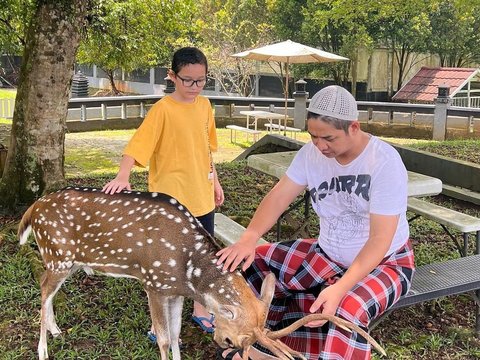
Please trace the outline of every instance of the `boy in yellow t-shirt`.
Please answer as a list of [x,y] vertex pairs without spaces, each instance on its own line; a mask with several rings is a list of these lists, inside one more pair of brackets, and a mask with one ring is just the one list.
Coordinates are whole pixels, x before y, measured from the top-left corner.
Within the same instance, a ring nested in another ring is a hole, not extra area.
[[[148,190],[152,192],[160,192],[170,195],[186,206],[210,234],[214,234],[214,208],[223,204],[224,196],[222,188],[218,180],[211,153],[217,150],[217,141],[215,123],[209,99],[199,95],[207,80],[208,63],[206,57],[198,48],[186,47],[175,51],[169,76],[175,85],[175,90],[172,94],[161,99],[150,109],[145,119],[125,148],[117,177],[105,185],[102,191],[111,194],[117,193],[125,189],[132,190],[129,181],[130,172],[134,165],[145,167],[149,164]],[[212,319],[203,307],[195,302],[192,318],[206,332],[213,332]]]

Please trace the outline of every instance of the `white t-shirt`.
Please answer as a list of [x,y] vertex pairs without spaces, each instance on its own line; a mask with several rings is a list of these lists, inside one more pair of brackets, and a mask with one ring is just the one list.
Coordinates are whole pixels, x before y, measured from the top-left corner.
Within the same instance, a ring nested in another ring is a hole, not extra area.
[[408,177],[406,169],[398,153],[393,147],[373,135],[362,153],[355,159],[347,165],[341,165],[333,158],[327,158],[310,142],[303,146],[298,152],[286,173],[289,178],[297,184],[306,186],[310,193],[312,206],[320,218],[320,232],[318,240],[321,247],[331,259],[345,266],[350,266],[357,255],[369,238],[370,220],[370,213],[384,215],[400,215],[397,229],[387,256],[401,248],[407,241],[409,237],[408,223],[406,218],[407,202],[407,187]]

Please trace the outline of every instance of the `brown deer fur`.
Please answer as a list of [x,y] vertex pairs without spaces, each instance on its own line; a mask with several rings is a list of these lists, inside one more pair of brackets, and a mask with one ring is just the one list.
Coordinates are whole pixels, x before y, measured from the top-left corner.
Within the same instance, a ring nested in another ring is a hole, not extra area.
[[320,314],[311,314],[285,329],[272,332],[265,328],[267,314],[275,287],[275,276],[268,273],[263,283],[260,299],[256,297],[241,274],[222,271],[222,266],[217,266],[215,254],[220,248],[214,239],[178,201],[165,194],[126,191],[113,195],[108,195],[95,188],[67,188],[42,197],[27,210],[20,223],[18,233],[21,245],[26,243],[29,233],[33,232],[46,269],[41,278],[41,325],[38,349],[39,360],[48,359],[47,342],[47,330],[55,337],[61,333],[56,323],[53,308],[53,298],[64,281],[76,270],[82,269],[89,273],[95,270],[109,276],[134,278],[141,282],[147,294],[152,322],[162,360],[167,360],[171,349],[173,360],[180,360],[179,339],[183,298],[188,297],[200,303],[215,316],[215,327],[214,340],[223,348],[232,347],[245,349],[243,358],[248,359],[248,349],[256,341],[268,348],[280,359],[292,359],[292,355],[305,359],[302,355],[290,349],[278,340],[308,322],[321,319],[335,322],[339,326],[357,331],[383,353],[383,349],[364,331],[355,325],[337,317]]
[[54,337],[61,333],[55,322],[52,300],[62,283],[75,271],[83,268],[88,274],[95,270],[110,276],[135,278],[141,281],[148,296],[150,312],[162,359],[167,360],[170,345],[174,359],[180,359],[178,344],[183,297],[189,297],[203,304],[215,317],[216,332],[213,339],[221,346],[243,347],[246,339],[252,338],[254,327],[263,327],[266,315],[265,303],[257,299],[240,273],[223,272],[216,264],[215,252],[219,249],[214,240],[182,205],[169,196],[158,193],[125,192],[114,195],[103,194],[99,189],[83,188],[67,188],[41,198],[26,211],[20,223],[18,234],[22,244],[26,243],[29,232],[33,232],[46,269],[41,280],[42,305],[41,314],[41,330],[38,351],[40,360],[48,358],[47,345],[47,329]]

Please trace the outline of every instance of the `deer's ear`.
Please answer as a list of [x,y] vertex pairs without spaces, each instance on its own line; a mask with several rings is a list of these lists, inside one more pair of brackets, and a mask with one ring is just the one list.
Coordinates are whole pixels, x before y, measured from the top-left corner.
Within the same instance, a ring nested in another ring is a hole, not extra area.
[[229,305],[222,305],[224,306],[220,306],[219,311],[220,315],[224,317],[229,320],[234,320],[236,317],[236,311],[234,307]]
[[269,308],[274,294],[275,286],[276,279],[274,274],[273,273],[269,273],[265,278],[262,284],[260,298],[261,301],[266,305],[267,309]]

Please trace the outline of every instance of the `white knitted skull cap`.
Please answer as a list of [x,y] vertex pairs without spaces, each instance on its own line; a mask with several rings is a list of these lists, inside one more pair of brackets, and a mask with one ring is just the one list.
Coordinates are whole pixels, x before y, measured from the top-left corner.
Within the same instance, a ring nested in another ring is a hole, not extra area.
[[308,111],[318,115],[327,116],[343,120],[352,121],[358,120],[358,114],[357,103],[352,94],[342,87],[337,85],[331,85],[320,90],[313,96],[308,107]]

